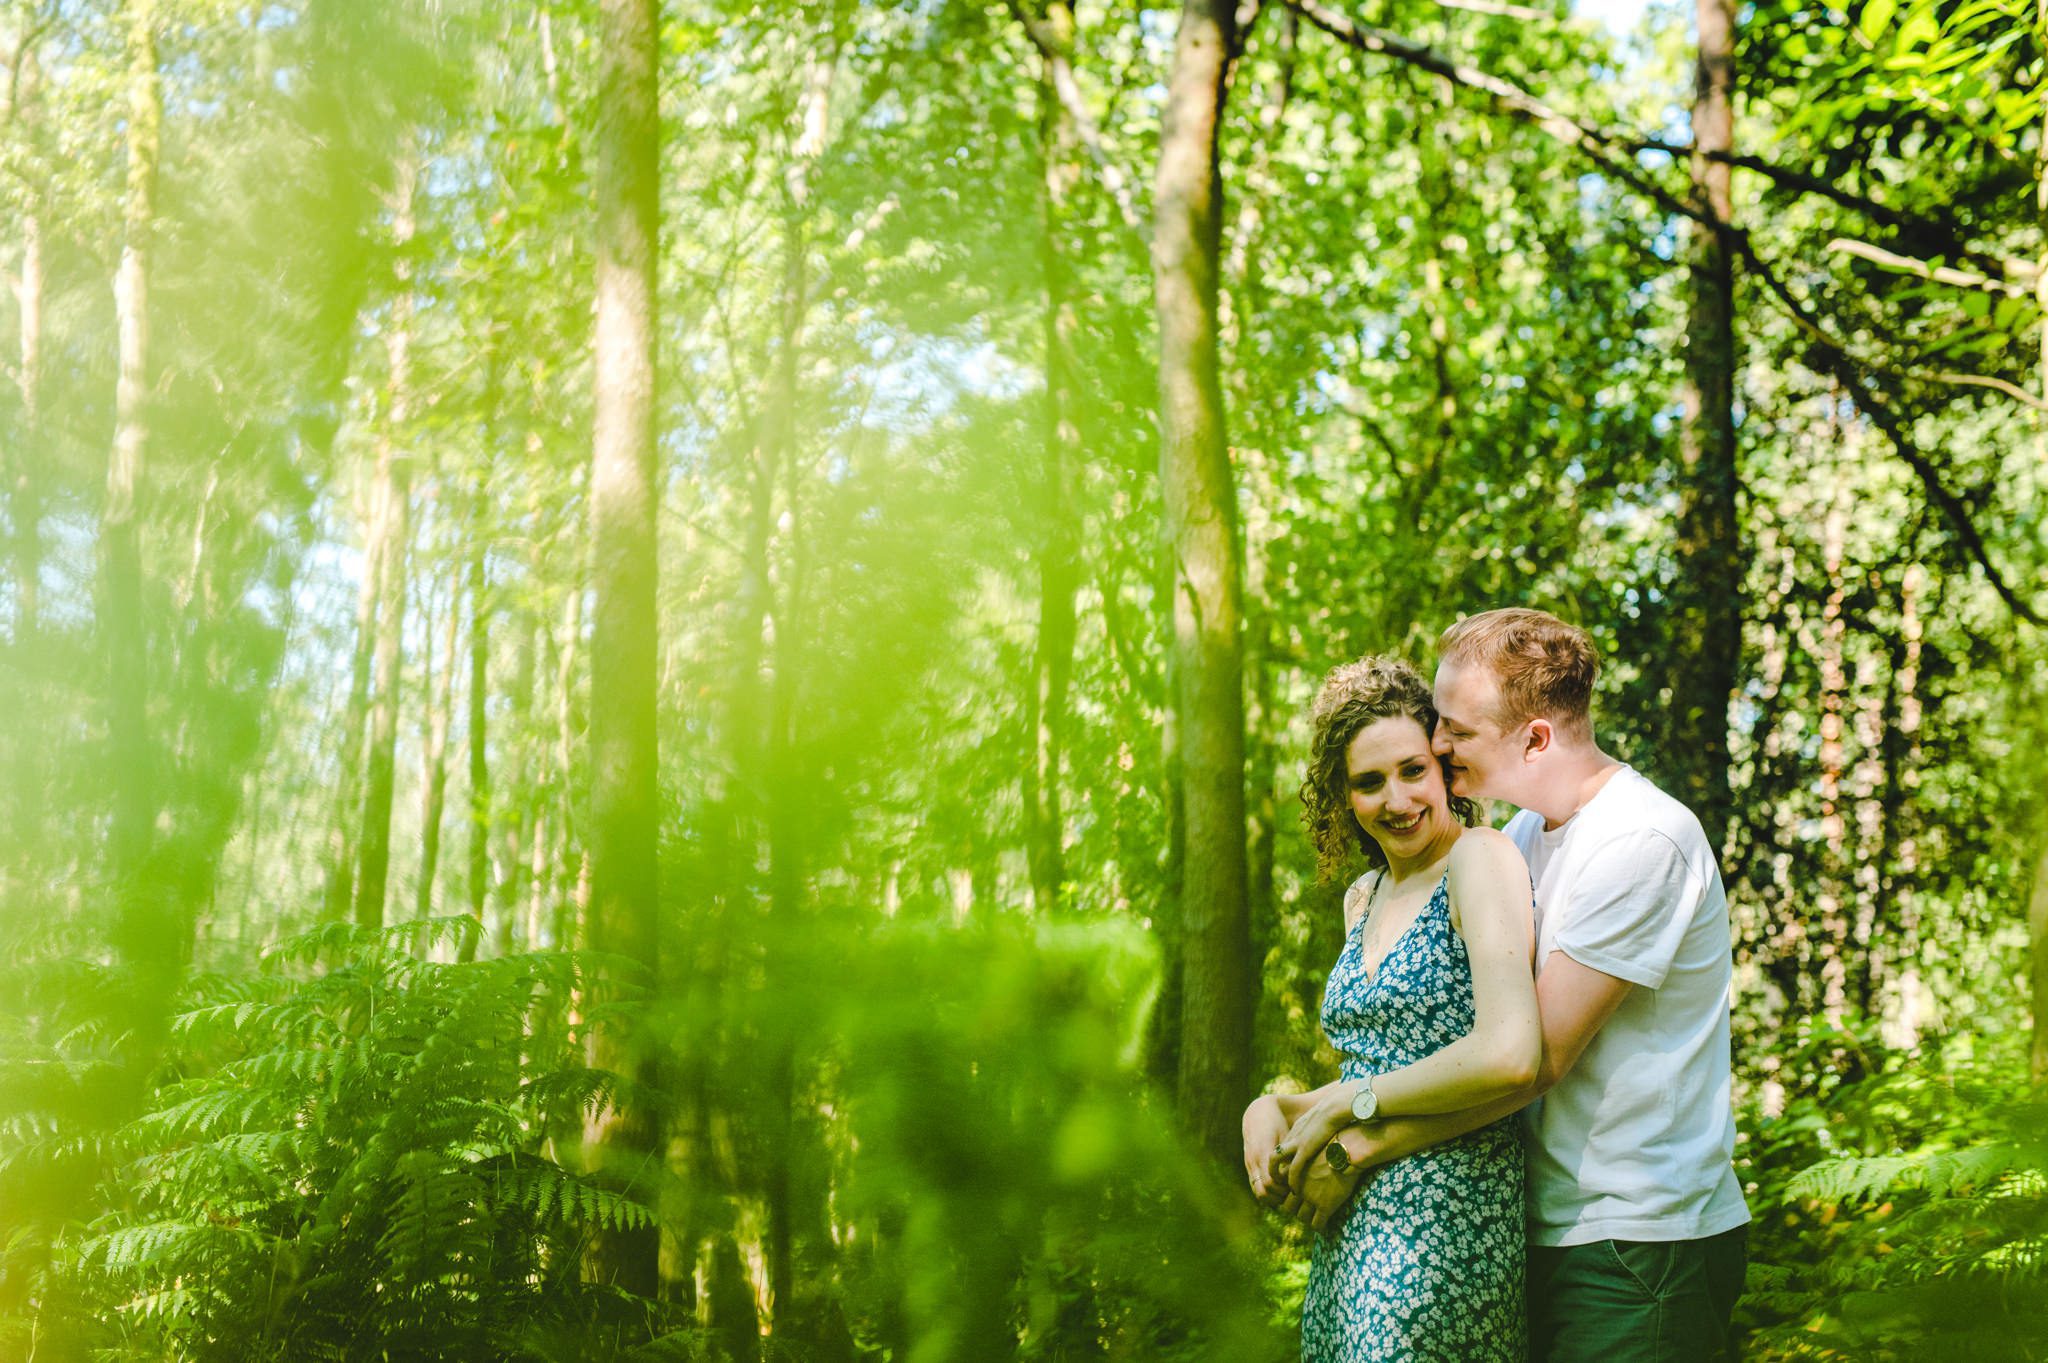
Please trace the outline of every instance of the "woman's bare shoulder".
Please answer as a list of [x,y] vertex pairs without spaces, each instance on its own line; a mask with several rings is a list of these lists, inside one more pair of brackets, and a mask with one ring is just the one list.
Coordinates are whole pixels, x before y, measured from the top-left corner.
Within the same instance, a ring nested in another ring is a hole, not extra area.
[[1483,826],[1466,829],[1452,847],[1449,866],[1455,871],[1461,864],[1469,867],[1503,864],[1503,859],[1511,859],[1519,864],[1522,860],[1520,849],[1503,831]]
[[1465,830],[1451,850],[1448,866],[1450,886],[1454,896],[1461,887],[1471,887],[1483,893],[1517,888],[1525,895],[1529,884],[1527,865],[1518,846],[1501,831],[1483,827]]

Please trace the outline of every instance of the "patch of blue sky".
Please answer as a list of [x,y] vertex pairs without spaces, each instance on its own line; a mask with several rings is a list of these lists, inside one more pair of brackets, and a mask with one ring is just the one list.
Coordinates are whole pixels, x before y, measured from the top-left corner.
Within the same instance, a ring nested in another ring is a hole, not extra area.
[[868,375],[873,390],[862,424],[874,428],[903,432],[923,429],[950,411],[962,397],[970,396],[1013,401],[1042,383],[1041,373],[1004,355],[992,341],[971,335],[961,336],[877,336],[871,339]]

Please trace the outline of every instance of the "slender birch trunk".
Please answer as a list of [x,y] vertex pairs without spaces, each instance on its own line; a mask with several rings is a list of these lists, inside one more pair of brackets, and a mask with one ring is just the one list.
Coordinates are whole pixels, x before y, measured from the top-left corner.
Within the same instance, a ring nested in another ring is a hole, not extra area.
[[382,504],[383,483],[380,478],[371,485],[366,523],[369,529],[356,604],[349,690],[344,708],[339,746],[334,808],[326,835],[323,916],[331,922],[348,918],[354,901],[357,816],[360,808],[361,771],[368,719],[371,667],[374,654],[385,511]]
[[374,930],[383,926],[387,884],[408,571],[407,554],[410,535],[411,452],[404,448],[410,411],[410,353],[413,305],[411,264],[404,254],[415,227],[413,200],[418,180],[418,162],[410,151],[398,163],[394,189],[394,241],[400,253],[396,268],[397,288],[387,329],[387,406],[378,441],[377,474],[383,513],[380,532],[374,687],[369,720],[354,917],[358,927]]
[[467,695],[467,718],[469,826],[467,885],[469,913],[474,921],[464,944],[462,960],[472,959],[481,946],[485,933],[490,875],[491,790],[489,780],[487,699],[490,608],[480,524],[473,524],[466,566],[469,613]]

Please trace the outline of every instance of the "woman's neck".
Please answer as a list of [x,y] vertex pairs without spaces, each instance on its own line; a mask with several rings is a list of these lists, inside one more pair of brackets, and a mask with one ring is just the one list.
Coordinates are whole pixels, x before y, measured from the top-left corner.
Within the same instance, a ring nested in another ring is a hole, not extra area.
[[1433,839],[1412,857],[1400,857],[1388,852],[1388,878],[1397,885],[1407,882],[1421,874],[1432,872],[1445,859],[1463,831],[1462,827],[1454,822],[1444,833]]

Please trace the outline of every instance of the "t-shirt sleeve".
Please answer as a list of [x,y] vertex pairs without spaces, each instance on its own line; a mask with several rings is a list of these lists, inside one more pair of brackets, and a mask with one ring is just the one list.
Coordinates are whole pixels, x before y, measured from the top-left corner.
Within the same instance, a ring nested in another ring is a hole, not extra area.
[[1556,934],[1554,945],[1580,964],[1649,989],[1660,987],[1671,969],[1705,888],[1675,842],[1663,833],[1646,831],[1613,839],[1592,851],[1577,870],[1570,896],[1571,912]]

